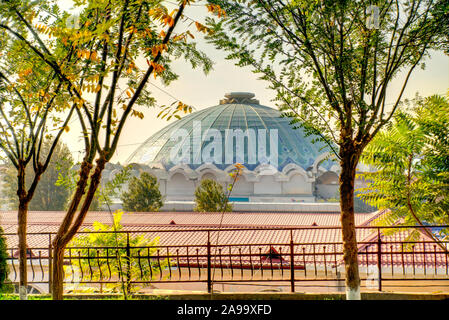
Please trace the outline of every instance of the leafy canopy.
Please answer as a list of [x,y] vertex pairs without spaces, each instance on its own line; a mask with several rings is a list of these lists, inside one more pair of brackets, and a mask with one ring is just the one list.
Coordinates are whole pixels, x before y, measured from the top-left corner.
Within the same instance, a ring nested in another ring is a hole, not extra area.
[[[208,18],[208,26],[214,31],[207,37],[216,47],[227,52],[227,59],[234,60],[238,66],[248,66],[277,93],[275,100],[284,113],[295,118],[294,122],[306,128],[308,132],[318,134],[338,156],[339,151],[332,143],[338,144],[343,152],[351,153],[354,148],[359,154],[381,127],[391,118],[401,99],[403,91],[413,70],[421,64],[431,48],[439,49],[443,40],[442,31],[447,26],[447,18],[440,12],[447,12],[449,5],[443,1],[387,0],[374,2],[379,12],[379,17],[371,17],[372,1],[352,1],[340,0],[308,1],[304,0],[290,1],[267,0],[259,1],[244,0],[232,1],[212,0],[208,2],[220,5],[226,13],[226,17],[221,19]],[[400,78],[403,84],[397,95],[387,94],[387,89],[394,78]],[[379,25],[373,29],[367,21],[372,18],[376,19]]]
[[195,191],[195,201],[196,205],[194,209],[195,211],[204,212],[232,212],[232,205],[227,202],[227,196],[224,191],[222,185],[214,180],[210,179],[203,179],[200,184]]
[[[29,210],[40,211],[59,211],[64,210],[65,205],[69,197],[69,191],[65,188],[57,184],[58,179],[61,172],[68,172],[74,163],[70,151],[66,145],[60,142],[56,146],[47,170],[41,174],[39,183],[36,188],[34,195],[29,204]],[[3,178],[4,179],[3,192],[11,210],[16,210],[18,206],[17,195],[17,171],[10,162]],[[45,140],[41,148],[41,158],[46,158],[53,143],[53,140]],[[25,173],[27,185],[31,185],[34,176],[32,167],[27,166]]]
[[129,182],[128,187],[128,191],[123,192],[121,195],[121,199],[123,203],[123,208],[125,211],[146,212],[151,212],[158,211],[163,204],[158,182],[156,177],[146,172],[142,172],[139,177],[132,177]]
[[401,223],[405,225],[425,224],[449,225],[449,98],[436,95],[424,99],[418,98],[412,102],[414,106],[409,112],[403,111],[398,113],[393,122],[378,134],[362,155],[362,162],[372,166],[375,171],[360,175],[368,182],[367,187],[360,189],[359,197],[380,209],[389,209],[388,213],[383,216],[377,223],[384,224],[392,224]]
[[9,284],[7,284],[8,280],[9,270],[8,260],[9,256],[7,250],[6,239],[4,235],[3,236],[4,231],[0,225],[0,292],[5,292],[10,290],[11,288]]

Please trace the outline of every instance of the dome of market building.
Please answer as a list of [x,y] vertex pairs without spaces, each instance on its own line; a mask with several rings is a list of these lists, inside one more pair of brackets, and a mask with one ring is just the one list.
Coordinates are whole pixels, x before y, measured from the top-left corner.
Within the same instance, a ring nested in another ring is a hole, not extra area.
[[[270,164],[280,171],[291,163],[297,165],[305,170],[309,169],[320,155],[329,151],[326,145],[322,142],[312,142],[318,138],[312,135],[307,136],[304,131],[298,124],[292,125],[291,118],[283,117],[280,111],[266,106],[260,105],[252,93],[240,92],[234,92],[225,95],[225,99],[220,100],[220,104],[190,114],[170,124],[150,137],[135,150],[128,159],[126,163],[138,163],[150,166],[161,165],[167,170],[179,164],[185,164],[194,170],[207,163],[212,164],[219,169],[224,170],[235,163],[241,163],[249,170],[254,170],[262,164]],[[331,160],[320,164],[328,170],[332,165]]]

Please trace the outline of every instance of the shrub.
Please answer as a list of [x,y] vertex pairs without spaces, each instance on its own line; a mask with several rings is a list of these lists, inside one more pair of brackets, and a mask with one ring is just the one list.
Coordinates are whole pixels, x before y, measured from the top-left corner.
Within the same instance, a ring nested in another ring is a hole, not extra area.
[[[227,196],[225,194],[222,186],[217,182],[213,180],[209,179],[204,179],[199,186],[195,189],[195,201],[196,205],[194,210],[200,212],[219,212],[223,211],[223,206],[227,200]],[[232,205],[228,203],[224,209],[225,212],[229,212],[232,211]]]
[[125,211],[146,212],[158,211],[163,204],[158,182],[156,177],[146,172],[142,172],[139,178],[135,177],[131,178],[128,187],[128,192],[122,192],[121,199],[123,203],[123,208]]
[[8,284],[7,284],[9,272],[9,268],[7,263],[8,255],[7,251],[6,240],[3,234],[3,230],[0,226],[0,292],[6,292],[10,290],[12,285]]
[[[123,226],[120,222],[124,211],[118,210],[113,213],[113,225],[109,226],[96,221],[93,224],[93,230],[86,229],[92,233],[83,234],[72,240],[68,247],[77,248],[73,251],[79,254],[80,259],[74,261],[74,265],[64,267],[68,279],[72,276],[71,272],[76,266],[80,271],[78,276],[82,275],[94,281],[101,281],[109,275],[117,280],[117,282],[111,282],[101,286],[101,292],[120,292],[128,294],[137,292],[143,285],[132,282],[139,281],[149,281],[158,276],[159,272],[171,264],[170,259],[162,259],[157,262],[150,257],[156,254],[159,241],[159,236],[152,239],[147,239],[142,235],[129,234],[121,233]],[[92,288],[88,286],[81,286],[75,283],[74,291],[85,291],[89,292]],[[129,255],[126,250],[128,243],[130,248]],[[104,258],[94,259],[100,257],[110,257],[106,259]],[[120,279],[123,279],[123,285]]]

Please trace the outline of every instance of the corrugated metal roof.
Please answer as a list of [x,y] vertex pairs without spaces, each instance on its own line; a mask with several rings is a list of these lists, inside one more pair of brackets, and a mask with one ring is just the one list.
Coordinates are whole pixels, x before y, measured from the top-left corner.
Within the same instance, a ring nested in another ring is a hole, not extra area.
[[[198,231],[205,228],[217,228],[223,216],[219,213],[173,212],[159,212],[157,213],[124,213],[121,222],[125,231],[144,232],[155,231],[144,235],[148,238],[160,237],[159,245],[178,245],[182,244],[197,245],[204,245],[207,240],[207,233]],[[311,226],[315,224],[319,227],[339,226],[340,215],[336,213],[252,213],[224,213],[221,228],[246,228]],[[29,212],[28,221],[28,244],[30,248],[43,247],[48,247],[49,240],[48,235],[30,235],[35,233],[57,232],[58,226],[66,212]],[[221,231],[219,236],[220,244],[237,244],[288,243],[290,239],[290,232],[283,230],[248,230],[242,231],[234,230],[232,231]],[[292,232],[295,243],[337,242],[341,241],[341,234],[339,230],[296,230]],[[17,214],[14,210],[6,212],[0,212],[0,223],[4,228],[5,233],[16,233]],[[88,212],[82,227],[87,229],[96,221],[111,225],[112,219],[110,212]],[[356,225],[361,225],[377,213],[355,214]],[[11,234],[8,238],[8,246],[17,247],[18,237]],[[368,230],[358,230],[360,240],[367,235]],[[216,232],[211,232],[211,242],[216,241]],[[173,220],[176,224],[169,224]],[[301,250],[298,246],[297,250]]]
[[[222,226],[311,226],[315,223],[319,226],[340,226],[340,217],[339,212],[331,213],[310,212],[304,213],[300,212],[290,213],[276,212],[272,213],[236,212],[223,214]],[[185,225],[208,226],[219,225],[222,217],[221,213],[172,212],[171,212],[159,212],[155,213],[124,213],[122,217],[122,225],[166,225],[173,221],[178,225]],[[66,212],[40,211],[42,212],[29,212],[28,219],[28,225],[39,224],[60,224]],[[85,219],[84,224],[89,225],[96,221],[106,224],[111,224],[112,218],[110,212],[89,212]],[[7,211],[5,212],[0,212],[0,224],[4,225],[17,224],[17,212],[13,211]],[[357,213],[355,216],[356,225],[362,225],[365,221],[369,220],[377,214],[375,213]]]
[[[217,244],[217,235],[219,247],[223,252],[236,254],[237,248],[228,246],[234,244],[245,244],[240,249],[242,254],[265,252],[272,246],[278,251],[286,253],[290,250],[288,245],[292,235],[295,245],[295,253],[305,253],[305,256],[296,256],[298,262],[323,264],[323,256],[314,257],[311,253],[331,253],[325,257],[327,262],[342,264],[341,254],[334,254],[342,251],[340,228],[330,229],[323,229],[319,227],[340,227],[340,217],[339,213],[255,213],[224,213],[222,228],[236,228],[232,230],[210,231],[210,240],[212,245]],[[159,213],[123,213],[122,220],[123,230],[140,233],[149,239],[160,237],[159,246],[187,246],[179,249],[178,254],[185,254],[187,250],[191,253],[205,254],[208,234],[204,229],[218,228],[222,214],[216,213],[173,212],[161,212]],[[65,212],[29,212],[27,241],[30,248],[49,248],[49,235],[44,234],[36,235],[31,233],[57,232],[59,224],[63,219]],[[393,261],[394,265],[411,265],[414,259],[416,266],[425,262],[432,265],[436,261],[439,266],[445,264],[447,259],[433,243],[415,245],[415,252],[426,250],[426,256],[417,254],[414,258],[406,251],[404,255],[395,253],[383,255],[382,265],[389,265]],[[362,254],[359,257],[361,263],[365,265],[367,257],[371,265],[377,262],[376,229],[356,229],[357,238],[359,242],[369,241],[375,243],[367,245],[359,244],[359,253],[374,252],[368,255]],[[17,233],[17,212],[0,212],[0,223],[6,233]],[[81,229],[89,229],[95,220],[105,224],[111,224],[112,218],[109,212],[89,212]],[[404,230],[387,236],[382,235],[382,242],[402,242],[409,236],[410,230]],[[356,226],[366,225],[382,212],[355,215]],[[318,225],[309,229],[281,230],[263,229],[263,227],[288,227],[311,226],[315,223]],[[6,242],[10,248],[16,248],[18,244],[17,235],[9,235]],[[393,244],[393,252],[402,252],[401,243]],[[381,250],[385,253],[391,252],[391,246],[383,245]],[[419,241],[432,241],[427,235],[421,234]],[[175,254],[175,249],[169,249],[171,254]],[[171,220],[177,224],[170,224]]]

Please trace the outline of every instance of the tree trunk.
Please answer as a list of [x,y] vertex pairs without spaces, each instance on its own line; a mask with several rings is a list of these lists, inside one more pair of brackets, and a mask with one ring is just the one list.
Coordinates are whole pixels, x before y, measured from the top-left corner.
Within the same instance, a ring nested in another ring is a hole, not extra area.
[[28,202],[23,198],[19,199],[18,218],[18,229],[19,251],[19,294],[20,300],[27,300],[27,241],[26,237],[27,233],[27,224]]
[[346,287],[346,300],[361,300],[360,289],[360,281],[358,265],[358,253],[354,215],[354,187],[356,168],[358,161],[358,155],[352,151],[344,150],[343,147],[340,153],[341,159],[341,171],[339,179],[340,187],[341,224],[342,228],[343,250],[343,257],[345,265],[345,271],[346,277],[345,281]]
[[64,256],[64,249],[58,246],[53,247],[52,276],[52,296],[53,300],[63,300],[63,288],[64,272],[63,268]]
[[[66,216],[59,229],[56,237],[53,243],[53,261],[52,294],[53,300],[63,300],[63,288],[64,272],[63,268],[64,256],[64,252],[67,245],[71,240],[81,226],[88,211],[101,180],[101,174],[107,161],[102,157],[97,160],[97,164],[94,172],[90,178],[90,183],[88,191],[83,201],[77,217],[74,217],[74,212],[67,212]],[[80,173],[80,179],[78,183],[78,188],[70,206],[69,210],[76,210],[82,199],[81,197],[87,184],[88,173],[90,173],[91,165],[87,163],[83,163]],[[67,216],[68,215],[72,216],[69,219]]]

